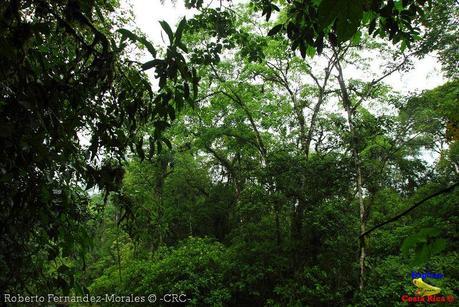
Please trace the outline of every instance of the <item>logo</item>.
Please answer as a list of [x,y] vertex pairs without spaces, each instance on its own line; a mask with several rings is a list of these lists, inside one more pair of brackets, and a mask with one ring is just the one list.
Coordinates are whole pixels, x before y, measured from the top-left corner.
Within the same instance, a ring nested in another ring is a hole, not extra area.
[[401,297],[402,302],[415,303],[452,303],[455,301],[455,297],[452,295],[443,296],[441,295],[436,295],[441,292],[441,288],[431,285],[424,281],[425,278],[440,279],[444,277],[444,274],[432,273],[429,272],[425,273],[411,272],[411,274],[406,274],[412,278],[412,282],[417,288],[415,291],[415,295],[413,296],[406,294]]
[[444,274],[438,273],[424,272],[426,273],[414,272],[414,271],[412,272],[407,274],[407,276],[411,276],[412,279],[420,278],[425,279],[427,278],[438,279],[444,278]]
[[419,296],[429,296],[434,295],[440,293],[441,289],[437,287],[429,285],[422,280],[422,278],[416,278],[418,279],[413,279],[413,284],[419,289],[416,291],[416,295]]

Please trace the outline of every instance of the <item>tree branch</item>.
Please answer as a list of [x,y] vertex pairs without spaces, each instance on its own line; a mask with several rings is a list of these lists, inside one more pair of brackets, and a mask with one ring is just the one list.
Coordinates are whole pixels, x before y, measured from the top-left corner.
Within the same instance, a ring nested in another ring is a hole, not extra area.
[[422,204],[431,199],[439,195],[451,192],[452,191],[458,186],[459,186],[459,182],[456,182],[450,186],[437,192],[430,195],[419,201],[404,211],[388,220],[377,225],[366,231],[359,236],[359,238],[361,238],[367,235],[377,229],[387,224],[395,221],[407,214]]

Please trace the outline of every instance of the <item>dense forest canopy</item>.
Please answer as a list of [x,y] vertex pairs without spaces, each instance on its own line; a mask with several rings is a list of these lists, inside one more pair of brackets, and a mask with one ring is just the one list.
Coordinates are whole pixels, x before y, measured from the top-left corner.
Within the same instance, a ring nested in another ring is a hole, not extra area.
[[[15,303],[32,296],[39,304],[80,303],[69,299],[104,297],[97,304],[128,304],[135,296],[140,304],[175,302],[201,306],[403,306],[410,300],[443,300],[453,304],[458,298],[459,110],[459,4],[454,0],[338,0],[249,0],[238,3],[227,1],[184,0],[184,5],[195,13],[173,25],[162,20],[157,26],[164,44],[153,43],[135,25],[135,18],[119,0],[8,0],[0,3],[0,205],[0,288],[2,303]],[[393,76],[407,74],[423,56],[435,56],[446,83],[422,92],[399,92],[386,81]]]

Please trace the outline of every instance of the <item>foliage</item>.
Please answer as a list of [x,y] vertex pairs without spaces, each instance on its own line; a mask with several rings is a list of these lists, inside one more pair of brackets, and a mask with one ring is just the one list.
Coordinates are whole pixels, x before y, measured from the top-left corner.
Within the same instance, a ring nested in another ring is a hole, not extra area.
[[[321,54],[327,40],[333,46],[346,42],[361,35],[359,31],[360,26],[367,27],[370,35],[385,37],[395,43],[401,42],[405,46],[410,46],[412,42],[416,40],[420,34],[419,22],[423,19],[426,8],[432,1],[416,1],[412,0],[396,1],[383,1],[375,0],[371,1],[331,0],[303,1],[293,1],[251,0],[250,4],[265,17],[268,22],[277,11],[281,17],[280,22],[269,31],[268,35],[274,35],[282,31],[287,34],[292,43],[292,50],[299,49],[304,59],[308,48],[314,48]],[[187,8],[205,8],[204,1],[200,1],[186,1]]]
[[[451,73],[451,48],[438,46],[451,34],[438,31],[454,28],[444,1],[253,1],[244,6],[206,5],[205,1],[185,1],[186,7],[198,9],[190,20],[181,19],[175,28],[162,21],[157,28],[167,37],[166,47],[153,44],[138,30],[130,28],[130,18],[119,14],[118,1],[10,1],[0,4],[1,73],[0,96],[1,219],[0,286],[2,293],[27,293],[147,295],[186,294],[189,305],[246,306],[382,306],[402,304],[401,295],[414,293],[411,271],[444,273],[444,279],[428,281],[442,288],[442,294],[457,296],[457,215],[458,189],[428,197],[458,182],[458,81],[453,78],[436,88],[419,93],[398,93],[385,82],[387,77],[409,70],[411,58],[436,49]],[[127,53],[142,50],[151,58],[142,64]],[[395,219],[390,219],[427,197],[428,201]],[[427,11],[446,18],[439,23],[427,19]],[[154,72],[152,80],[147,79],[146,70]],[[411,43],[412,55],[403,51]],[[425,47],[435,41],[433,49]]]
[[459,60],[458,56],[459,42],[457,35],[459,28],[458,15],[459,17],[459,6],[456,0],[437,0],[431,8],[425,15],[423,23],[427,30],[425,32],[423,39],[419,41],[416,48],[418,53],[422,56],[430,52],[438,52],[439,56],[438,59],[442,64],[442,70],[445,72],[446,76],[454,80],[459,77],[458,70],[458,64]]
[[[0,9],[2,17],[0,36],[2,46],[0,99],[1,129],[1,202],[2,206],[1,221],[3,237],[0,242],[2,265],[9,268],[1,278],[0,288],[4,289],[11,285],[20,285],[25,276],[32,276],[33,268],[27,266],[31,255],[44,248],[51,260],[59,255],[60,251],[72,249],[68,245],[79,244],[83,249],[88,243],[79,239],[89,236],[80,234],[81,223],[87,220],[88,199],[84,190],[96,185],[107,192],[119,188],[124,172],[120,164],[129,147],[143,156],[141,128],[148,122],[155,127],[153,141],[159,146],[162,141],[161,134],[176,114],[170,102],[175,101],[179,110],[183,105],[183,99],[190,99],[190,79],[196,95],[197,76],[191,68],[185,65],[185,60],[177,49],[182,45],[180,39],[184,26],[182,21],[174,35],[166,23],[161,24],[172,40],[164,59],[157,58],[142,68],[156,67],[160,89],[155,96],[145,74],[127,60],[124,50],[127,38],[145,41],[127,30],[120,29],[121,37],[114,32],[116,26],[128,22],[119,16],[112,21],[105,18],[114,11],[118,2],[96,1],[67,1],[50,3],[38,0],[29,2],[11,1],[2,2]],[[148,50],[156,57],[154,46],[146,44]]]
[[144,295],[148,293],[169,293],[186,294],[190,305],[204,305],[222,306],[224,302],[228,300],[230,296],[229,290],[224,282],[228,263],[224,247],[219,243],[204,239],[190,237],[174,248],[163,248],[158,250],[151,260],[142,260],[128,259],[123,265],[123,269],[119,272],[116,266],[107,269],[105,274],[95,280],[90,289],[91,293],[100,294],[116,292],[121,295]]

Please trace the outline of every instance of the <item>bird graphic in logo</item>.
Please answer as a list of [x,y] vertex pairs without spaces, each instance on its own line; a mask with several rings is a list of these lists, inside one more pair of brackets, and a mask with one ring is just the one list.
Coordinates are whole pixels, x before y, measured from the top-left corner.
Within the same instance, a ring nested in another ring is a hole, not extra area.
[[416,278],[418,279],[413,279],[413,284],[419,289],[416,291],[416,295],[423,296],[429,296],[434,295],[440,293],[441,289],[439,288],[428,284],[423,281],[422,278]]

